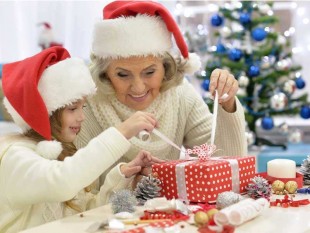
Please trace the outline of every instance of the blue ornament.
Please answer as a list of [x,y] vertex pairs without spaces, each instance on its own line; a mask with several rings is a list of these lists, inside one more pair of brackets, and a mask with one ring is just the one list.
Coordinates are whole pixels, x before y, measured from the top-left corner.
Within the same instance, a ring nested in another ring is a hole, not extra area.
[[234,61],[238,61],[242,58],[243,54],[243,52],[239,49],[234,48],[230,50],[228,54],[230,60]]
[[239,19],[240,23],[244,25],[250,23],[251,21],[251,17],[249,13],[241,13]]
[[222,25],[224,21],[224,19],[218,14],[216,14],[212,16],[211,19],[211,25],[215,27],[218,27]]
[[272,118],[270,117],[264,117],[262,120],[261,124],[262,128],[266,130],[270,130],[274,127],[274,123]]
[[307,188],[302,188],[297,190],[297,193],[304,194],[310,194],[310,188],[309,187]]
[[252,65],[251,65],[248,70],[248,75],[251,77],[255,77],[259,75],[260,73],[260,68],[258,66]]
[[302,106],[301,110],[300,111],[300,116],[304,119],[309,119],[310,117],[310,107],[308,106]]
[[299,89],[303,89],[305,86],[306,85],[305,82],[302,77],[298,77],[300,78],[296,78],[295,81],[296,87]]
[[210,80],[209,79],[205,79],[202,83],[201,86],[203,90],[208,91],[209,91]]
[[226,48],[225,47],[222,43],[218,43],[216,46],[216,51],[218,54],[222,54],[226,52]]
[[265,39],[267,35],[267,32],[263,29],[264,28],[258,27],[253,30],[252,31],[251,35],[253,39],[257,41],[261,41]]

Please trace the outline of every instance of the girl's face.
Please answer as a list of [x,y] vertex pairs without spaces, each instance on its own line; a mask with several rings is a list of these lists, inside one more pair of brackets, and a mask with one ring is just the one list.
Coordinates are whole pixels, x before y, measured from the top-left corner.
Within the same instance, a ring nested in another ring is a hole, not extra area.
[[162,60],[153,56],[146,57],[133,57],[113,60],[108,67],[107,71],[107,75],[111,82],[115,90],[117,99],[122,103],[131,108],[135,110],[143,110],[147,108],[154,100],[160,93],[160,89],[165,72]]
[[84,121],[85,117],[83,109],[86,100],[82,98],[82,100],[77,101],[65,107],[62,113],[61,120],[62,127],[60,136],[64,142],[73,142],[75,139],[81,128],[81,123]]

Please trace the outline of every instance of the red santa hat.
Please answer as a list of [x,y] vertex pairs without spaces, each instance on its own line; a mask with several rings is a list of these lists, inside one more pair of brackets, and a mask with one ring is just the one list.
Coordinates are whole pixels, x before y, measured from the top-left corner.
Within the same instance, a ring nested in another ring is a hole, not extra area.
[[70,58],[70,55],[66,49],[57,46],[46,49],[35,55],[24,60],[4,65],[3,70],[2,84],[5,97],[4,104],[12,117],[16,124],[20,126],[24,132],[32,128],[49,141],[51,138],[51,133],[49,116],[56,110],[91,94],[95,93],[96,88],[89,71],[83,60],[76,58]]
[[114,58],[136,56],[159,55],[171,50],[172,46],[172,34],[183,57],[187,60],[187,64],[185,68],[186,73],[192,74],[199,69],[201,65],[199,57],[195,54],[189,54],[188,49],[182,34],[174,18],[164,6],[158,3],[150,1],[114,1],[103,8],[103,20],[95,24],[93,35],[92,52],[97,56],[103,58]]

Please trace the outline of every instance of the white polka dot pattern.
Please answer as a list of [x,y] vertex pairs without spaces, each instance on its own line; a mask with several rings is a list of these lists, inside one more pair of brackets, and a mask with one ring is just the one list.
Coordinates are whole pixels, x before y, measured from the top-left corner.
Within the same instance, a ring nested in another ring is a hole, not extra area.
[[[246,157],[221,157],[221,160],[209,160],[205,162],[192,161],[184,166],[185,186],[187,187],[182,191],[186,191],[187,199],[194,202],[206,202],[215,201],[219,193],[226,191],[231,191],[233,188],[233,182],[239,182],[240,193],[246,192],[246,187],[250,181],[255,175],[255,156],[248,156]],[[162,182],[162,196],[164,196],[168,199],[179,198],[180,194],[178,190],[177,180],[180,179],[177,174],[176,170],[177,164],[184,163],[184,160],[175,160],[160,164],[153,165],[153,172],[157,173],[159,178]],[[222,159],[236,159],[239,169],[239,180],[237,176],[232,177],[232,169],[230,163],[226,161]]]

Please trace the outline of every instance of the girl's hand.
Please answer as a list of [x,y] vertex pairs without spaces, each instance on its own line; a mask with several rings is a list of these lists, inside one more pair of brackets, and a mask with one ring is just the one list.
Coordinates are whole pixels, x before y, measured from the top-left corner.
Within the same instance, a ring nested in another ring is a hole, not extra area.
[[143,171],[143,175],[147,175],[146,172],[151,170],[148,168],[152,167],[150,166],[156,163],[161,163],[165,161],[160,159],[159,159],[151,155],[150,152],[148,152],[143,150],[138,153],[138,155],[132,161],[126,164],[121,165],[120,169],[122,173],[123,174],[124,174],[126,178],[130,177],[140,172],[141,171]]
[[133,114],[133,115],[123,122],[116,127],[128,140],[132,137],[137,135],[140,131],[145,130],[151,133],[153,129],[158,126],[157,120],[155,118],[153,114],[139,111]]

